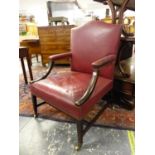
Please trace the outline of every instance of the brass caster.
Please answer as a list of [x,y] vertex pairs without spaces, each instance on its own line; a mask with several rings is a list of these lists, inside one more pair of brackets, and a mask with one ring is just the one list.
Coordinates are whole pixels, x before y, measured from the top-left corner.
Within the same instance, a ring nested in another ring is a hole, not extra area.
[[75,144],[75,150],[78,151],[81,149],[81,144],[77,144],[76,146]]
[[34,118],[37,118],[37,115],[34,114]]

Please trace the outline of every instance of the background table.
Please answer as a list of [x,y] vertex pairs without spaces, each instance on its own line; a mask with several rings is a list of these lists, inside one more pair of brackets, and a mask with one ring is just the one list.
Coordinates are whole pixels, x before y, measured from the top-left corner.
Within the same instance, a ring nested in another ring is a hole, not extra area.
[[24,58],[26,58],[29,72],[30,76],[30,79],[33,80],[33,76],[31,68],[31,63],[29,55],[28,48],[26,47],[19,47],[19,57],[21,61],[22,70],[23,72],[25,83],[28,84],[27,76],[24,63]]

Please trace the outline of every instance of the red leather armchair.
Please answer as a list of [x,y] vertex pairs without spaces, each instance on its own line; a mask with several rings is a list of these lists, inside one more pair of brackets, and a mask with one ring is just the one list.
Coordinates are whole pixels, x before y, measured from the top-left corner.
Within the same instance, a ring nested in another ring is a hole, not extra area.
[[[116,24],[107,24],[100,21],[91,21],[86,24],[71,30],[71,52],[63,54],[53,55],[49,57],[50,61],[50,66],[48,71],[46,75],[39,79],[31,82],[30,87],[31,92],[35,118],[37,115],[37,107],[39,106],[36,101],[36,97],[43,99],[47,103],[52,106],[69,115],[76,120],[77,124],[78,142],[76,149],[79,150],[83,142],[83,137],[86,132],[90,126],[90,124],[84,128],[83,123],[84,118],[93,107],[93,106],[99,102],[99,100],[111,90],[113,86],[113,79],[115,63],[117,53],[119,46],[121,30],[121,26]],[[53,67],[55,59],[56,60],[69,57],[71,58],[71,70],[67,71],[60,71],[55,74],[49,74]],[[93,119],[93,123],[95,121],[98,115]],[[106,105],[102,108],[105,109]]]

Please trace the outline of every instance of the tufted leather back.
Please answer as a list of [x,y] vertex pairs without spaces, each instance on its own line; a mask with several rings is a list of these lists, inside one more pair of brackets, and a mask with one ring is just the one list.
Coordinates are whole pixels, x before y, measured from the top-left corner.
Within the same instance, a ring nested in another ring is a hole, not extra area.
[[[72,70],[86,73],[90,73],[92,72],[92,68],[91,63],[110,54],[117,55],[118,50],[120,41],[121,29],[121,25],[115,24],[108,24],[101,21],[92,21],[79,27],[73,28],[71,31],[71,47],[72,57],[71,66]],[[113,78],[114,68],[114,63],[108,65],[101,70],[100,73],[101,76],[112,79]]]

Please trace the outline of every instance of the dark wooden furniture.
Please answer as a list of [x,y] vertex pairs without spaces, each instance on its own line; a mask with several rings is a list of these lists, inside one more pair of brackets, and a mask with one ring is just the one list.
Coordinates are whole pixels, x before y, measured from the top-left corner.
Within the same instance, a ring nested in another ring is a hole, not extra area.
[[[128,60],[128,58],[134,57],[135,49],[135,37],[121,37],[121,43],[118,55],[117,62],[118,63],[116,63],[122,76],[124,77],[128,77],[129,75],[127,72],[126,73],[122,67],[122,64],[120,63],[123,59],[125,62],[125,59]],[[132,66],[134,63],[133,61]]]
[[115,98],[118,104],[128,109],[133,109],[135,105],[134,106],[135,102],[135,49],[134,47],[135,43],[135,39],[134,37],[130,37],[126,38],[124,36],[121,40],[121,46],[119,51],[118,58],[115,70],[114,91],[115,96]]
[[33,54],[34,55],[35,55],[37,59],[38,62],[38,55],[41,55],[41,51],[39,38],[30,38],[32,37],[28,38],[24,37],[26,38],[23,38],[20,42],[20,46],[24,46],[29,48],[29,54],[31,59]]
[[27,76],[24,63],[24,60],[26,57],[29,72],[30,76],[30,79],[33,80],[33,76],[31,68],[30,56],[29,55],[28,48],[26,47],[19,47],[19,57],[21,61],[22,70],[23,72],[25,83],[28,84]]
[[109,5],[111,11],[112,17],[112,23],[115,24],[117,23],[122,24],[123,28],[122,30],[121,45],[120,47],[116,65],[115,74],[114,87],[113,91],[115,104],[116,103],[126,108],[130,109],[134,108],[135,100],[135,74],[134,65],[135,67],[134,56],[134,47],[135,41],[134,34],[132,34],[133,36],[131,37],[125,30],[123,24],[124,13],[127,9],[135,11],[135,0],[93,0],[96,1],[101,2],[106,5]]
[[[123,29],[122,31],[123,37],[121,37],[121,45],[119,51],[115,72],[114,89],[113,88],[115,101],[116,103],[128,109],[133,109],[135,106],[135,47],[135,37],[128,34]],[[107,0],[108,3],[111,9],[113,22],[114,24],[118,19],[118,23],[123,24],[123,15],[126,10],[126,9],[135,10],[135,0],[126,0],[122,1],[112,0]]]
[[[82,145],[83,141],[83,136],[88,130],[92,124],[109,105],[109,101],[101,106],[101,108],[94,118],[94,119],[89,122],[85,120],[85,116],[91,111],[95,104],[99,103],[103,96],[107,95],[111,90],[113,86],[113,80],[115,64],[116,59],[119,46],[121,31],[121,25],[115,25],[107,24],[101,21],[91,21],[79,27],[71,29],[71,51],[67,53],[52,55],[50,57],[50,66],[49,70],[46,75],[39,79],[32,82],[30,86],[30,90],[31,92],[35,118],[38,115],[37,108],[40,104],[37,104],[37,97],[41,98],[47,103],[74,118],[77,123],[78,145],[77,143],[76,149],[79,150]],[[66,57],[71,58],[71,70],[64,71],[64,69],[60,70],[53,74],[50,73],[53,67],[54,61],[62,59]],[[83,124],[86,123],[86,125]]]
[[[48,26],[38,27],[38,31],[40,43],[42,59],[42,64],[45,65],[49,62],[49,56],[54,54],[65,53],[70,51],[70,37],[71,29],[75,26],[73,25],[66,25],[64,26]],[[69,61],[64,59],[65,60],[61,60],[55,62],[58,64],[69,64]]]

